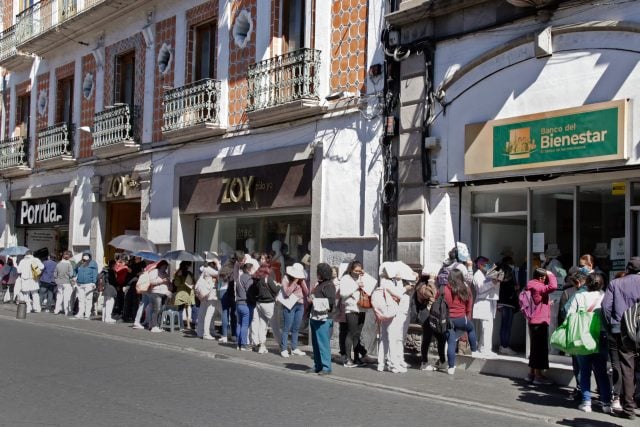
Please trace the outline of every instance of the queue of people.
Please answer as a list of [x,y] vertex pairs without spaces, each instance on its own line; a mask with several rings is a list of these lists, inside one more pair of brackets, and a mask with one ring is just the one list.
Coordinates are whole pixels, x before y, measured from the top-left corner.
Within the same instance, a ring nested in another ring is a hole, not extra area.
[[[463,343],[468,343],[472,357],[487,358],[495,357],[492,340],[494,319],[501,314],[498,354],[513,355],[510,343],[513,314],[521,308],[527,321],[530,340],[529,373],[525,380],[534,385],[553,384],[544,374],[549,367],[549,326],[551,322],[551,294],[560,287],[553,271],[540,267],[533,270],[531,280],[519,285],[511,257],[505,256],[496,266],[484,255],[472,260],[453,249],[437,273],[424,272],[420,277],[402,262],[383,262],[378,272],[379,280],[366,273],[358,260],[333,267],[325,263],[316,265],[317,283],[309,284],[309,270],[299,263],[276,269],[269,254],[238,252],[223,261],[214,251],[205,253],[205,262],[195,278],[192,262],[182,261],[173,276],[165,259],[150,264],[139,258],[111,260],[101,273],[90,253],[84,253],[76,265],[67,251],[58,263],[49,257],[43,262],[28,252],[17,265],[9,257],[0,271],[5,292],[5,302],[15,299],[27,303],[28,311],[39,312],[43,306],[54,313],[87,320],[91,317],[95,292],[102,293],[102,322],[116,323],[112,315],[117,301],[131,299],[130,313],[137,307],[133,328],[161,332],[160,314],[168,308],[179,311],[181,330],[223,344],[233,340],[238,350],[268,353],[267,335],[270,328],[282,358],[306,355],[299,347],[299,332],[307,324],[313,351],[313,372],[323,376],[332,373],[331,338],[337,325],[341,362],[348,369],[377,362],[377,370],[400,374],[408,371],[404,346],[411,314],[415,314],[422,328],[421,370],[456,374],[456,357]],[[566,276],[558,322],[581,310],[593,311],[603,321],[597,336],[598,351],[573,357],[578,409],[592,412],[591,376],[593,372],[598,388],[601,411],[627,418],[635,418],[635,376],[637,353],[625,340],[621,328],[625,311],[640,300],[640,258],[631,258],[624,275],[609,284],[596,268],[590,255],[583,255]],[[377,360],[370,359],[362,337],[367,311],[375,315],[378,339]],[[217,334],[213,320],[218,300],[221,311],[221,333]],[[434,337],[436,341],[437,358],[430,362],[429,349]],[[610,362],[614,374],[609,376],[607,368]],[[126,312],[121,301],[120,313]],[[128,286],[122,286],[121,275]],[[71,295],[76,297],[76,309]]]

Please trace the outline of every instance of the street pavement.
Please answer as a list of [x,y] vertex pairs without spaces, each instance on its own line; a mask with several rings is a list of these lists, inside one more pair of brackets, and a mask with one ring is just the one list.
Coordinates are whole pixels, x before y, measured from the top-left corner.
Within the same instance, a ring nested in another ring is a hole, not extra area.
[[280,357],[274,345],[266,355],[237,351],[233,346],[189,337],[177,332],[156,334],[130,328],[128,324],[107,325],[97,321],[75,320],[46,313],[30,314],[26,320],[15,320],[15,305],[0,305],[0,391],[0,426],[152,426],[302,425],[397,426],[528,426],[550,424],[579,426],[638,425],[597,412],[586,414],[575,409],[576,403],[566,398],[567,390],[554,387],[532,387],[522,380],[491,376],[460,370],[453,376],[438,372],[428,373],[411,368],[407,374],[379,373],[373,367],[348,369],[336,364],[332,375],[325,377],[304,373],[312,365],[311,356]]

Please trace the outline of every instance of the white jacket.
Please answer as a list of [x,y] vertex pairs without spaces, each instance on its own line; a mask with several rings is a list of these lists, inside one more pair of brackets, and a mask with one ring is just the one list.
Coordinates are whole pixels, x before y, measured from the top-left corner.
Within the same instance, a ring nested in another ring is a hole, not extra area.
[[340,296],[344,305],[345,313],[357,313],[361,311],[357,303],[359,299],[360,295],[358,283],[348,274],[341,276],[339,283],[339,288]]
[[26,292],[39,290],[39,281],[34,279],[32,271],[32,265],[37,265],[40,269],[41,272],[44,268],[43,263],[37,258],[31,255],[27,255],[22,259],[18,265],[17,269],[21,279],[21,291]]
[[477,270],[473,277],[473,282],[476,292],[476,300],[473,307],[473,319],[490,320],[495,318],[497,306],[497,302],[499,298],[499,282],[495,282],[491,279],[486,278],[484,274],[481,270]]

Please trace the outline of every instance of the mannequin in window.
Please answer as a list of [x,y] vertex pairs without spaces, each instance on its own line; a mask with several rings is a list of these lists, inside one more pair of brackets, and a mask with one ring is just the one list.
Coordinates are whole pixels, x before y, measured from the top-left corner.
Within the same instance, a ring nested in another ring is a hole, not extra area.
[[285,266],[284,257],[281,251],[282,243],[278,240],[272,241],[272,260],[271,264],[272,268],[275,273],[276,277],[276,282],[280,283],[282,279],[284,272]]
[[251,254],[249,255],[253,256],[255,252],[255,239],[253,238],[248,238],[247,240],[246,238],[245,244],[247,251],[246,253]]

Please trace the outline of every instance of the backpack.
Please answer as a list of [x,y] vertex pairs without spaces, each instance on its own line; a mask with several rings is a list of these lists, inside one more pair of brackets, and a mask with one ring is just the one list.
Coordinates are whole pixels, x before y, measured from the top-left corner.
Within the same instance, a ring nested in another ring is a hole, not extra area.
[[39,265],[35,263],[32,263],[31,266],[32,277],[34,280],[38,280],[40,277],[42,273],[42,271]]
[[621,334],[624,346],[630,350],[636,350],[640,349],[640,300],[624,311],[621,321]]
[[149,290],[150,286],[150,279],[149,272],[147,271],[143,271],[138,278],[137,282],[136,283],[136,290],[138,294],[146,293]]
[[536,308],[530,289],[525,289],[520,293],[518,297],[520,309],[527,322],[529,322],[533,316]]
[[370,300],[377,321],[384,321],[393,319],[397,315],[399,307],[395,301],[384,288],[377,288],[372,293]]
[[449,308],[444,296],[444,292],[441,292],[440,296],[435,300],[430,309],[427,319],[428,324],[435,333],[444,334],[450,327],[449,312]]

